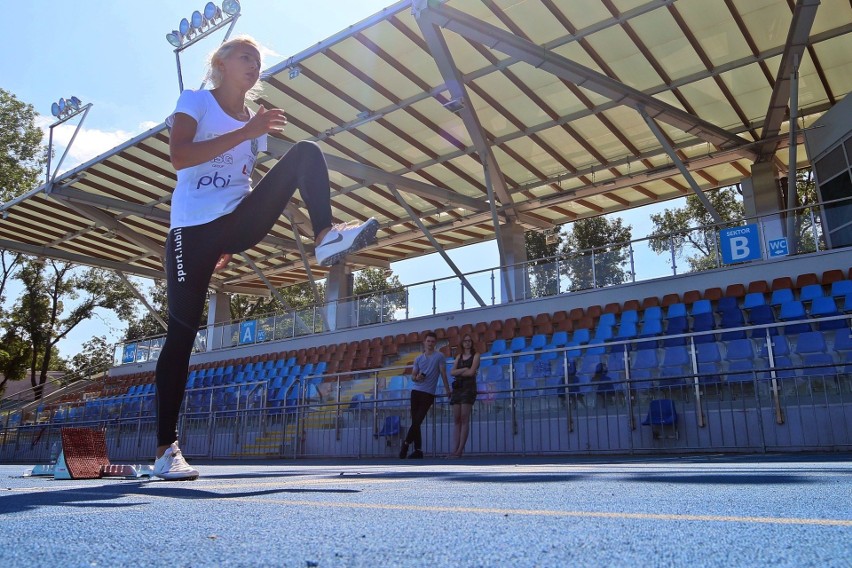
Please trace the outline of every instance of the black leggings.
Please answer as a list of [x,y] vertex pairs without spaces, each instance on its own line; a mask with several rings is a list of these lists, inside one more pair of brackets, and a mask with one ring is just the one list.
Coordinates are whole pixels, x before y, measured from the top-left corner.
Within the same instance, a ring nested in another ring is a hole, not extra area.
[[421,450],[422,446],[421,424],[425,419],[434,401],[435,396],[429,393],[417,390],[411,390],[411,425],[405,439],[405,443],[409,444],[413,442],[415,450]]
[[185,392],[189,361],[205,304],[208,286],[216,264],[221,255],[238,253],[253,247],[267,235],[298,188],[307,208],[315,236],[331,225],[330,188],[327,165],[319,145],[302,140],[293,146],[231,213],[203,225],[175,228],[169,232],[165,246],[166,260],[168,319],[167,335],[156,366],[157,434],[158,446],[168,445],[177,440],[177,420]]

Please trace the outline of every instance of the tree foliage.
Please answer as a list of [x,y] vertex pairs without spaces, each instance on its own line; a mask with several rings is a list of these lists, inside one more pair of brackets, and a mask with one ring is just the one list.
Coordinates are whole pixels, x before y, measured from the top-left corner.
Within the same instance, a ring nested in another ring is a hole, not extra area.
[[563,238],[559,227],[544,231],[529,231],[525,233],[525,248],[528,261],[529,288],[531,297],[542,297],[554,295],[559,293],[559,286],[556,256]]
[[396,312],[405,307],[406,301],[405,290],[398,277],[391,272],[378,268],[367,268],[357,273],[354,280],[353,291],[358,298],[358,317],[359,325],[392,321],[396,319]]
[[[702,202],[693,194],[687,195],[685,204],[682,208],[666,209],[662,213],[650,215],[655,227],[649,239],[651,249],[665,257],[667,262],[671,264],[671,251],[674,250],[676,259],[685,259],[691,273],[718,267],[721,260],[717,258],[719,229],[742,219],[745,215],[741,192],[739,186],[732,186],[704,193],[723,220],[722,227],[718,226]],[[818,202],[811,169],[797,171],[797,207],[802,207],[794,215],[795,234],[790,243],[790,250],[815,251],[817,245],[814,235],[814,224],[810,206]]]
[[[56,345],[76,326],[93,317],[98,308],[112,310],[125,321],[131,316],[133,308],[133,295],[116,275],[99,269],[74,270],[73,264],[53,260],[25,262],[17,276],[24,286],[24,292],[10,311],[9,322],[33,348],[29,363],[31,380],[37,399],[41,397],[41,388],[46,381],[48,371],[58,366],[55,356]],[[67,307],[73,301],[75,306]]]
[[41,145],[44,133],[35,124],[36,113],[32,105],[21,102],[11,93],[0,88],[0,200],[7,201],[36,187],[46,158],[45,150]]
[[574,221],[562,244],[561,253],[564,259],[560,273],[568,277],[570,290],[577,290],[621,284],[629,280],[629,242],[632,238],[632,226],[624,224],[622,218],[608,219],[602,215]]
[[105,336],[95,336],[83,344],[81,351],[70,358],[66,363],[67,379],[71,381],[94,376],[107,372],[113,363],[113,351]]
[[[670,251],[674,249],[676,259],[686,259],[691,272],[714,268],[718,265],[717,252],[717,230],[713,217],[696,195],[689,194],[683,207],[675,209],[667,209],[660,213],[650,215],[656,229],[649,235],[649,244],[651,249],[658,254],[662,254],[668,263],[672,263]],[[704,193],[724,221],[728,222],[743,217],[743,206],[740,192],[734,187],[728,187]],[[706,229],[696,229],[696,227],[706,227]]]

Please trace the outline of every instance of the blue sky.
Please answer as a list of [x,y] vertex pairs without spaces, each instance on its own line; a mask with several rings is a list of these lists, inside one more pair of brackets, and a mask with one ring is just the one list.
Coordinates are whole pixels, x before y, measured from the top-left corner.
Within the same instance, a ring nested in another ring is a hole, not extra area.
[[[153,0],[137,3],[109,0],[87,0],[68,4],[47,0],[28,0],[17,3],[0,41],[4,56],[0,61],[0,86],[37,109],[43,129],[53,122],[49,106],[61,97],[75,96],[93,105],[61,169],[69,169],[109,150],[164,120],[173,108],[179,92],[174,51],[164,37],[183,18],[204,7],[203,0]],[[307,3],[276,0],[242,0],[243,11],[233,34],[250,34],[267,48],[263,67],[270,67],[394,3],[390,0],[313,0]],[[119,340],[123,326],[106,313],[80,327],[59,345],[62,356],[72,356],[92,335],[106,335],[110,342]],[[196,88],[202,83],[205,57],[221,42],[223,31],[182,52],[181,59],[185,87]],[[449,253],[463,272],[496,266],[499,262],[495,244],[490,242]],[[408,261],[392,266],[404,284],[450,275],[452,271],[439,257],[430,262]],[[651,231],[647,210],[625,218],[633,226],[634,239]],[[56,155],[60,157],[73,132],[73,124],[55,131]]]

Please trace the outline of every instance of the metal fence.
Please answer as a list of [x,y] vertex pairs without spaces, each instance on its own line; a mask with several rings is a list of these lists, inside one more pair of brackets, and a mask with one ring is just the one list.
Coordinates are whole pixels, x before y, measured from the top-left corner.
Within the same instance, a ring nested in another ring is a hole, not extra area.
[[[642,349],[643,339],[538,351],[534,359],[523,353],[484,358],[478,381],[479,394],[473,410],[467,455],[622,454],[707,452],[834,451],[852,448],[852,363],[845,355],[814,359],[787,351],[786,343],[797,345],[796,333],[777,334],[778,325],[737,328],[665,338],[679,343]],[[188,389],[179,425],[182,449],[188,457],[219,459],[300,458],[395,458],[409,423],[410,378],[401,368],[345,375],[301,377],[280,391],[269,391],[265,382]],[[149,461],[155,451],[152,393],[144,392],[111,406],[106,398],[73,414],[66,408],[4,419],[0,433],[0,461],[43,463],[52,459],[63,425],[105,428],[110,458],[116,462]],[[424,449],[431,456],[447,455],[454,426],[450,404],[439,388],[439,396],[423,427]],[[748,330],[753,356],[736,366],[731,341],[722,336]],[[687,357],[677,365],[667,360],[671,352]],[[725,357],[706,355],[726,348]],[[837,333],[851,333],[847,323]],[[652,349],[657,360],[645,361]],[[825,321],[844,321],[846,316]]]
[[[824,206],[848,202],[849,198],[758,217],[746,218],[712,226],[694,227],[685,232],[607,245],[570,254],[532,260],[519,265],[498,267],[465,274],[465,279],[487,305],[493,306],[502,303],[501,269],[524,273],[524,288],[517,293],[527,299],[546,297],[582,290],[602,288],[618,284],[639,282],[724,266],[719,234],[723,229],[747,225],[755,226],[762,258],[773,257],[772,246],[780,236],[785,217],[790,216],[803,235],[790,254],[805,254],[825,250],[821,212]],[[479,306],[461,278],[453,276],[406,285],[400,290],[371,293],[342,299],[337,302],[336,312],[352,314],[352,328],[437,314],[456,312]],[[323,332],[323,305],[222,323],[200,329],[195,342],[195,352],[229,348],[238,345],[269,342]],[[115,365],[138,363],[157,359],[164,340],[163,335],[117,345],[114,354]],[[710,250],[714,263],[695,267],[677,263],[681,258],[704,253],[694,248],[693,242],[704,242]],[[244,331],[247,324],[253,328],[246,341]],[[678,244],[684,248],[678,253]]]

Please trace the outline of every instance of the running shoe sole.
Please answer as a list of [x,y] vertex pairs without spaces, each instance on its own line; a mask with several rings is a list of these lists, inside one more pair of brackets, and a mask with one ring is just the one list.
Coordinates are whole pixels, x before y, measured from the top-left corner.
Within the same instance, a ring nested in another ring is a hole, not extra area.
[[352,243],[349,247],[329,256],[320,263],[323,266],[331,266],[337,263],[349,254],[365,247],[376,240],[376,234],[379,228],[378,220],[371,219],[363,225],[358,235],[354,238]]

